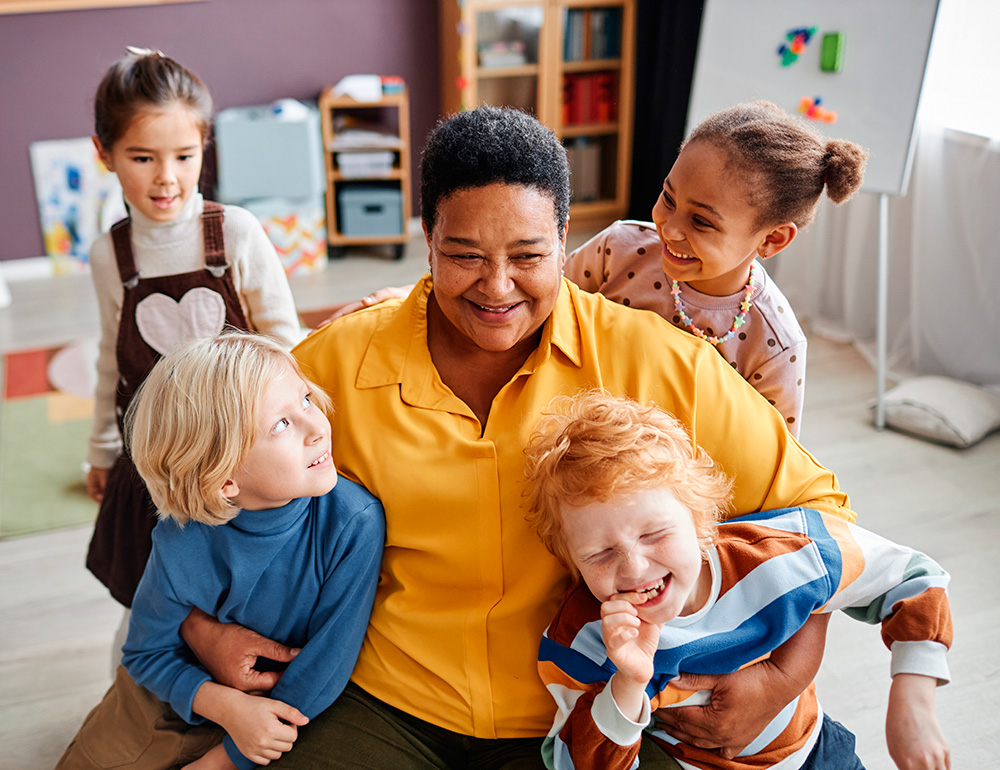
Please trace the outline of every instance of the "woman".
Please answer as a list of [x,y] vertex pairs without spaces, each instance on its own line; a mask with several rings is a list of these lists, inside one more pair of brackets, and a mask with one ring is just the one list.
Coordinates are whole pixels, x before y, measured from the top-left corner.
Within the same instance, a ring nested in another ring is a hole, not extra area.
[[[523,447],[539,412],[555,395],[595,386],[662,406],[676,415],[735,480],[736,513],[804,504],[854,520],[832,473],[821,467],[788,436],[780,416],[707,345],[651,313],[635,311],[583,292],[561,277],[568,220],[568,166],[560,141],[532,117],[513,110],[484,107],[443,120],[433,132],[422,157],[422,214],[431,270],[404,300],[392,300],[339,319],[302,343],[295,352],[308,376],[329,390],[335,405],[333,451],[341,470],[381,498],[387,514],[387,544],[371,624],[348,691],[302,732],[294,749],[282,761],[286,767],[542,767],[539,749],[553,709],[534,667],[538,642],[568,583],[568,576],[523,519]],[[698,744],[739,747],[806,686],[819,664],[823,629],[792,642],[797,652],[718,680],[712,708],[677,711],[684,732]],[[192,616],[184,636],[221,681],[246,685],[233,661],[248,663],[266,647],[245,644],[247,633]],[[643,765],[655,766],[655,755],[642,755]],[[713,686],[702,677],[692,689]]]

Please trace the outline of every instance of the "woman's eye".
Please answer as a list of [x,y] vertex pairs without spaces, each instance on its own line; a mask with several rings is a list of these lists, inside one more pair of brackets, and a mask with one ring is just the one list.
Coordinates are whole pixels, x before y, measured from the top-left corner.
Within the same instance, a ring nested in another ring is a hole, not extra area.
[[706,220],[696,216],[693,220],[694,224],[699,227],[704,227],[709,228],[714,227],[712,223]]
[[306,393],[304,396],[302,402],[302,409],[309,409],[312,405],[312,400],[310,394]]
[[662,198],[664,203],[667,207],[672,208],[674,207],[674,203],[671,197],[665,192],[662,192]]
[[273,426],[272,430],[272,434],[279,434],[283,432],[288,428],[290,423],[287,419],[282,418]]

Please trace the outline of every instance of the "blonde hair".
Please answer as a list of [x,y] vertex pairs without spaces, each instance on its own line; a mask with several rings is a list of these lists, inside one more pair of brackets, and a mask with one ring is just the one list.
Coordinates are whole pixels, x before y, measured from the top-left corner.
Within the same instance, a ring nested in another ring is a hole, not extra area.
[[271,337],[234,331],[216,337],[191,339],[161,359],[139,388],[125,416],[126,441],[137,470],[143,478],[161,517],[171,517],[182,525],[191,520],[213,525],[222,524],[234,518],[240,509],[221,492],[224,484],[244,462],[258,435],[258,406],[264,393],[287,372],[289,365],[308,385],[312,402],[330,416],[332,403],[326,394],[303,376],[293,356]]
[[616,495],[633,493],[654,488],[669,488],[677,500],[691,512],[699,539],[709,537],[729,506],[731,482],[704,450],[694,444],[680,421],[654,405],[645,406],[628,399],[615,397],[602,390],[591,390],[572,397],[562,395],[551,402],[536,425],[525,452],[528,482],[529,520],[550,552],[578,576],[577,570],[565,548],[563,506],[580,507],[595,501],[604,503]]

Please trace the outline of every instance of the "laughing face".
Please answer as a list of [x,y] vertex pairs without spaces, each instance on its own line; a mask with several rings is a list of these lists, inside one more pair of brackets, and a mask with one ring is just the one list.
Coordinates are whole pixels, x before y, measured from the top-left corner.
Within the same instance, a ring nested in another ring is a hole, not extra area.
[[439,203],[434,231],[427,235],[433,281],[433,299],[440,310],[450,339],[487,351],[500,352],[523,346],[533,348],[537,343],[535,336],[554,308],[561,285],[561,272],[565,257],[565,232],[557,227],[553,200],[533,187],[497,183],[453,192]]
[[319,496],[331,491],[337,482],[337,471],[331,456],[331,426],[323,411],[310,400],[308,386],[289,364],[284,374],[265,391],[258,408],[257,436],[241,466],[223,488],[223,493],[243,509],[256,510],[280,507],[297,498]]
[[203,142],[200,119],[195,111],[178,101],[165,106],[143,108],[132,117],[127,128],[110,149],[104,148],[95,140],[100,157],[108,169],[116,173],[122,185],[124,196],[130,205],[155,222],[168,222],[174,219],[197,189],[201,171]]
[[711,581],[710,570],[703,558],[692,515],[667,488],[654,488],[611,498],[603,502],[596,501],[581,507],[561,507],[561,518],[567,551],[591,592],[601,602],[623,599],[635,606],[638,616],[647,623],[660,624],[697,611],[707,599]]
[[652,211],[652,218],[663,247],[661,258],[664,272],[671,280],[684,281],[701,293],[724,296],[739,292],[747,282],[753,260],[759,256],[772,256],[786,246],[796,234],[795,225],[789,222],[774,226],[759,226],[756,222],[758,211],[751,203],[748,177],[733,172],[726,152],[711,142],[697,141],[684,147],[664,182],[663,189]]

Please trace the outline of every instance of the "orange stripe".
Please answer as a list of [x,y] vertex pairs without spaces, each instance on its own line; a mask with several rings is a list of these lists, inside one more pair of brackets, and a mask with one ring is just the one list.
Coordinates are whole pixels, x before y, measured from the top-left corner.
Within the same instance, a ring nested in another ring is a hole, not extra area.
[[953,630],[949,603],[944,589],[935,587],[928,590],[918,596],[898,601],[893,607],[893,614],[882,623],[882,637],[887,647],[894,641],[920,641],[929,640],[939,642],[950,648],[953,640]]

